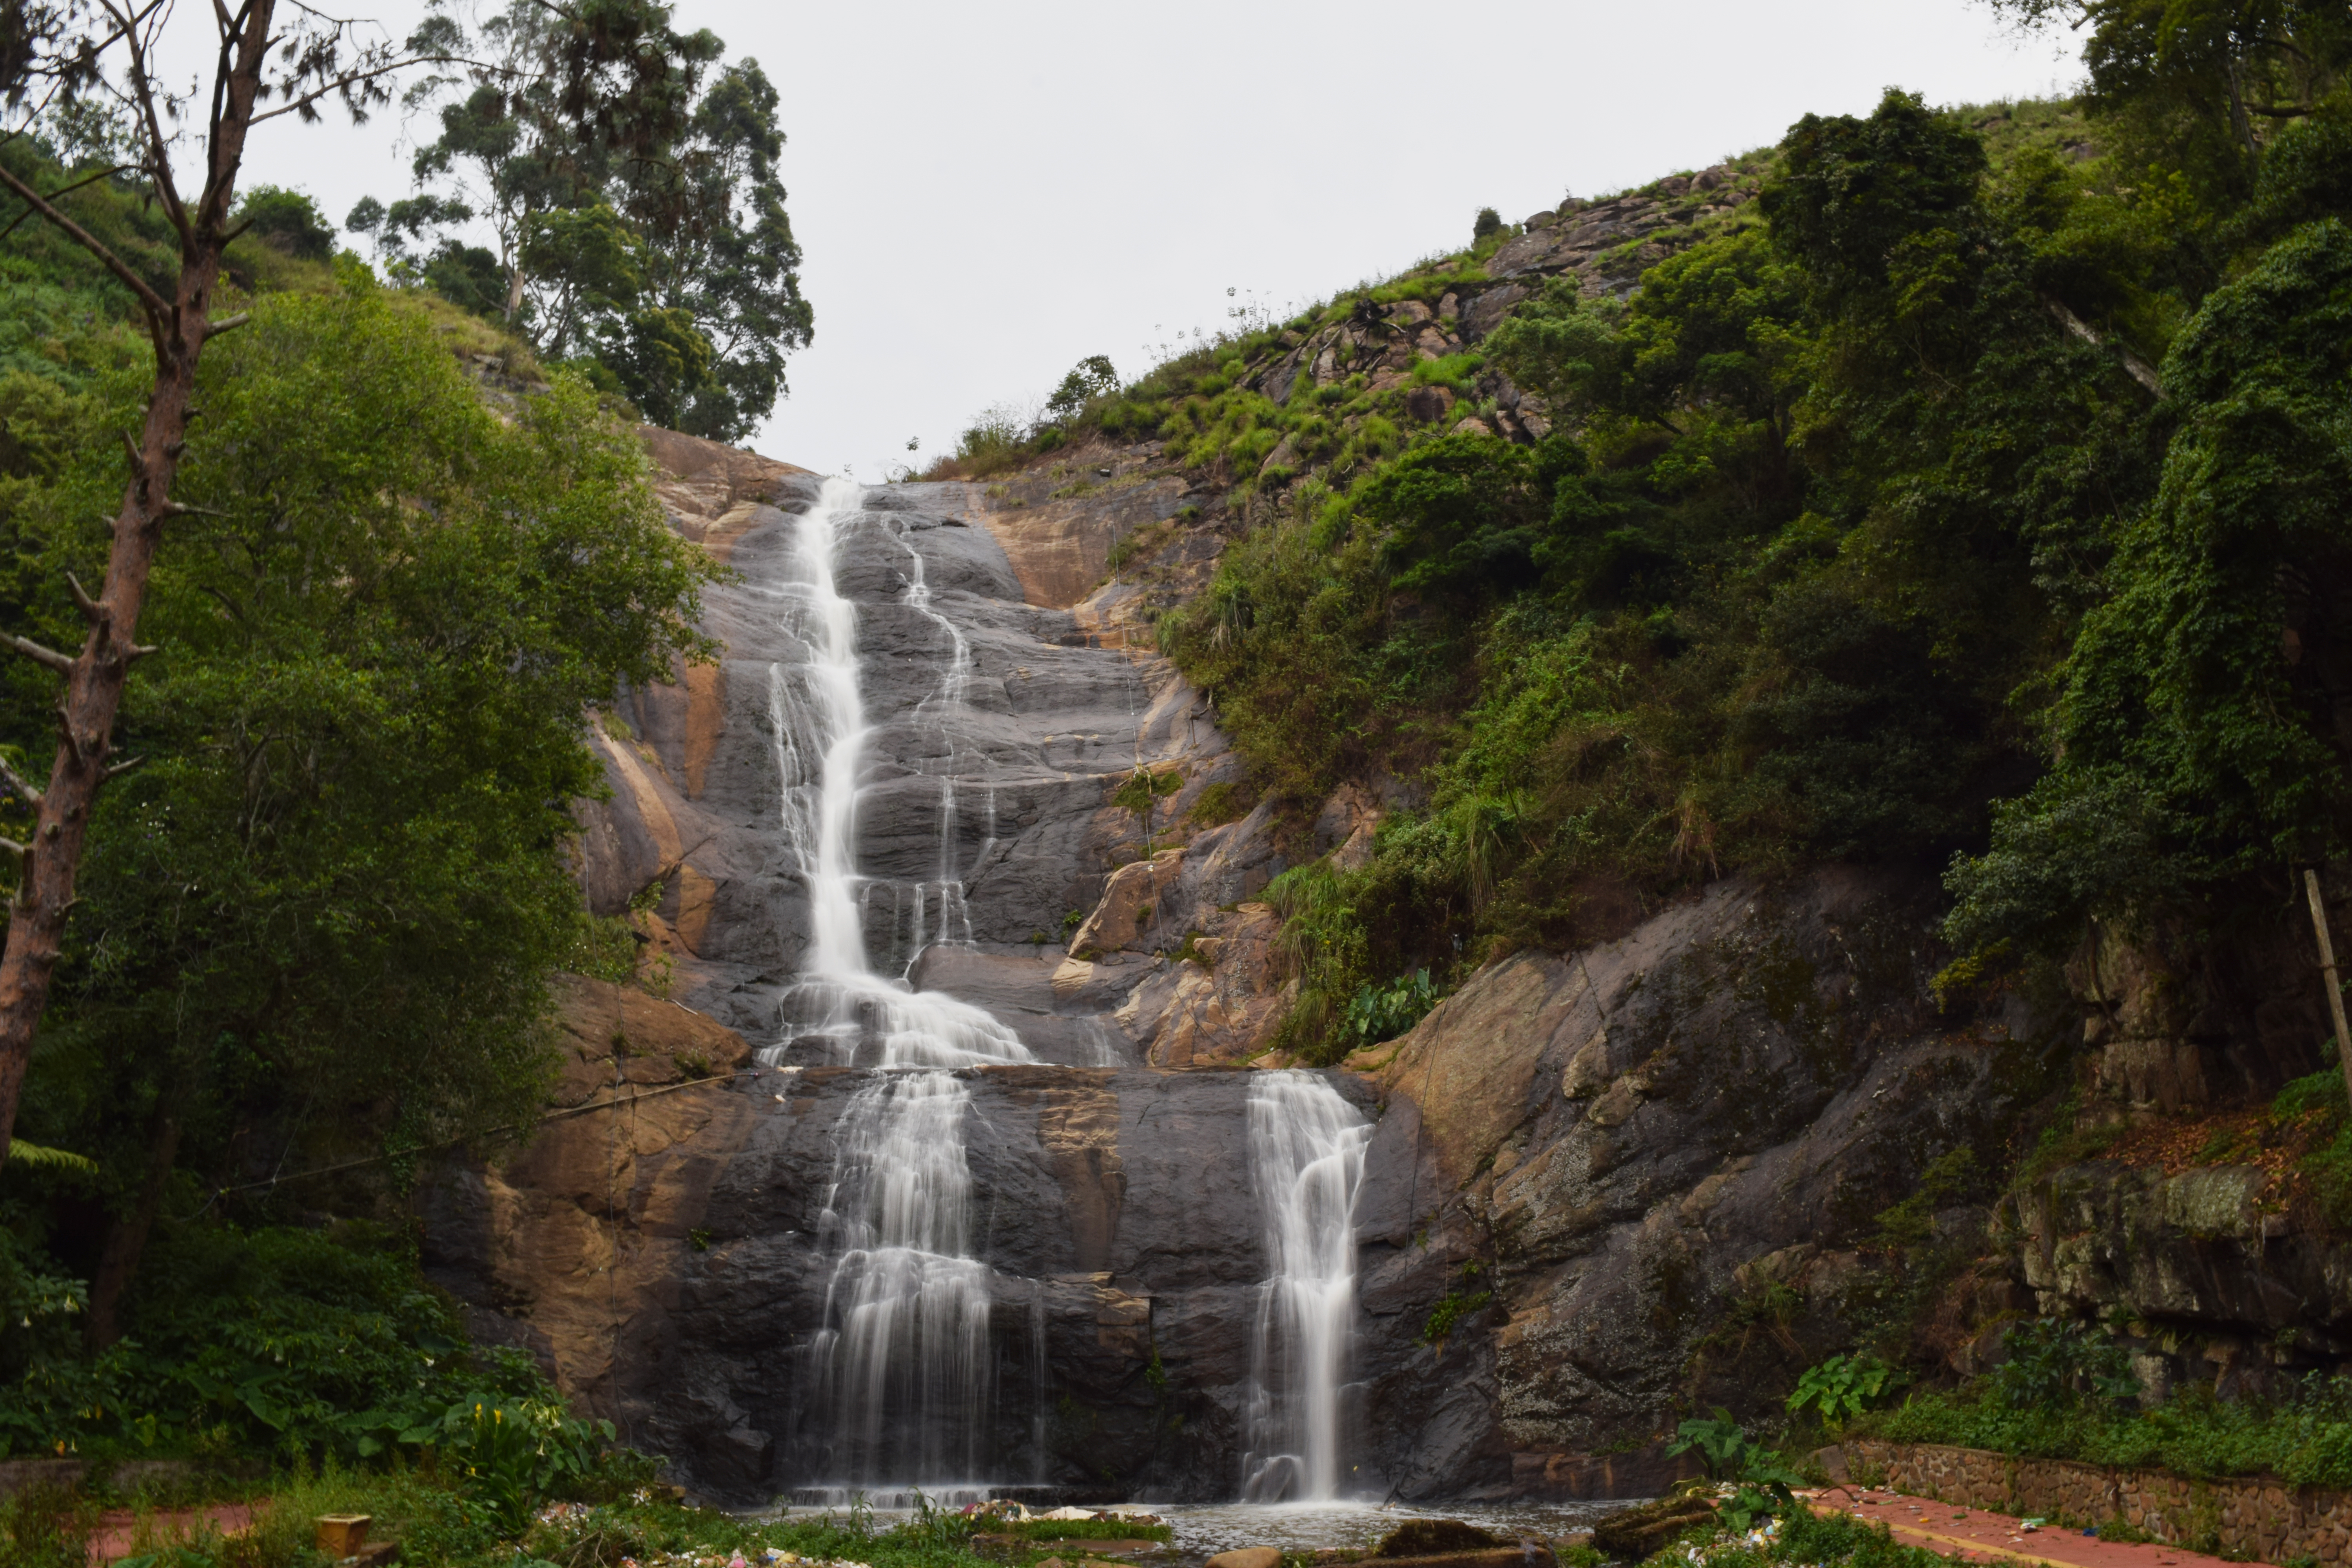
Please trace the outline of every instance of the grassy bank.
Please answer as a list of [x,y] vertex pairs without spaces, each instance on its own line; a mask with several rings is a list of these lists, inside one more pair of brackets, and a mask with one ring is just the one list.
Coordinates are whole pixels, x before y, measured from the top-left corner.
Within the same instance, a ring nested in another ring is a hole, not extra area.
[[[796,1564],[856,1563],[870,1568],[1020,1568],[1054,1552],[1057,1542],[1086,1539],[1170,1539],[1165,1524],[1073,1521],[1013,1522],[928,1507],[897,1524],[883,1524],[864,1506],[758,1521],[679,1502],[642,1479],[651,1468],[634,1455],[613,1456],[557,1495],[516,1489],[494,1476],[428,1465],[368,1469],[292,1470],[241,1486],[221,1476],[130,1495],[52,1489],[32,1490],[0,1504],[0,1568],[84,1568],[109,1515],[132,1515],[127,1559],[132,1568],[325,1568],[329,1559],[314,1546],[316,1520],[329,1514],[368,1514],[371,1542],[397,1541],[404,1568],[513,1568],[524,1564],[574,1568],[794,1568]],[[239,1500],[253,1509],[249,1527],[225,1531],[185,1510]],[[989,1535],[983,1557],[974,1534]]]

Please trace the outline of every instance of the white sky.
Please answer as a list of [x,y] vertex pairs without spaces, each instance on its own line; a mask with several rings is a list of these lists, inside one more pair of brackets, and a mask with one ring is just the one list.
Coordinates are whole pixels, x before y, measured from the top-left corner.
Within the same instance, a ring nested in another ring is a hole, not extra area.
[[[1079,357],[1106,353],[1129,376],[1154,358],[1143,346],[1224,323],[1227,288],[1299,304],[1461,244],[1485,204],[1514,221],[1572,194],[1613,190],[1775,141],[1803,112],[1865,112],[1890,83],[1945,103],[2048,94],[2078,79],[2067,36],[2020,41],[1971,0],[1493,0],[1473,8],[1364,0],[1202,0],[1149,7],[1110,0],[860,0],[820,5],[678,0],[678,22],[715,29],[736,58],[756,57],[781,89],[788,198],[816,321],[814,345],[789,363],[791,393],[751,444],[777,458],[876,480],[917,436],[928,458],[986,405],[1041,398]],[[335,220],[362,194],[390,200],[409,189],[397,114],[359,127],[274,123],[256,139],[246,178],[306,188]],[[413,0],[379,0],[383,24],[404,34]]]

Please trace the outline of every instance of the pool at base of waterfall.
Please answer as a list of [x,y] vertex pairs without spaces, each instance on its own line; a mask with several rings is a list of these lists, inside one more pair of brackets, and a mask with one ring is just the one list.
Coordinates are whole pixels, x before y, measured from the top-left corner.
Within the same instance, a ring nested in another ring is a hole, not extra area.
[[[1288,1553],[1336,1551],[1368,1552],[1397,1527],[1413,1519],[1455,1520],[1484,1529],[1507,1542],[1536,1541],[1550,1546],[1572,1532],[1589,1530],[1599,1519],[1645,1499],[1570,1502],[1476,1502],[1381,1505],[1335,1502],[1285,1504],[1123,1503],[1103,1510],[1153,1515],[1170,1526],[1174,1536],[1171,1545],[1130,1557],[1141,1568],[1194,1568],[1220,1552],[1248,1547],[1269,1546]],[[886,1528],[913,1515],[904,1510],[875,1509],[871,1514],[876,1528]],[[824,1509],[793,1508],[790,1517],[822,1515]],[[1118,1531],[1106,1520],[1103,1538],[1115,1540]],[[1072,1563],[1087,1554],[1081,1550],[1064,1554]]]
[[1336,1503],[1141,1505],[1168,1523],[1174,1533],[1173,1552],[1141,1561],[1196,1564],[1220,1552],[1250,1546],[1272,1546],[1286,1553],[1330,1550],[1369,1551],[1398,1526],[1412,1519],[1454,1519],[1486,1530],[1509,1542],[1524,1538],[1549,1543],[1569,1533],[1589,1529],[1599,1518],[1629,1505],[1614,1501],[1559,1503],[1360,1504]]

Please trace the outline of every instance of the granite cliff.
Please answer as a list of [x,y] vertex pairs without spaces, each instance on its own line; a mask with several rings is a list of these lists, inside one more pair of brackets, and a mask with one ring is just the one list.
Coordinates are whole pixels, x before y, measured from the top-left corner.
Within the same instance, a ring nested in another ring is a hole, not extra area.
[[[2242,1391],[2342,1353],[2352,1315],[2342,1243],[2278,1163],[2187,1156],[2180,1137],[2246,1118],[2313,1060],[2326,1029],[2293,906],[2226,937],[2098,931],[2053,984],[1940,995],[1942,889],[1928,868],[1832,865],[1773,883],[1721,878],[1664,905],[1628,900],[1580,947],[1521,951],[1479,970],[1411,1030],[1328,1073],[1372,1125],[1356,1217],[1360,1315],[1347,1407],[1352,1488],[1401,1496],[1638,1494],[1671,1473],[1657,1447],[1678,1411],[1717,1404],[1768,1418],[1797,1371],[1864,1331],[1905,1322],[1923,1374],[1981,1370],[2019,1317],[2125,1312],[2144,1383]],[[873,763],[856,827],[867,947],[880,968],[990,1011],[1039,1059],[968,1068],[977,1256],[990,1272],[997,1479],[1072,1491],[1214,1499],[1235,1490],[1266,1258],[1244,1141],[1249,1068],[1265,1066],[1295,981],[1264,890],[1290,864],[1360,861],[1384,813],[1417,797],[1392,776],[1350,781],[1308,822],[1256,804],[1211,704],[1157,653],[1156,618],[1192,596],[1304,459],[1286,439],[1244,475],[1171,461],[1161,441],[1095,438],[988,482],[901,483],[869,491],[840,561],[838,585],[856,604]],[[827,1285],[821,1231],[845,1110],[866,1069],[767,1056],[809,936],[805,886],[778,846],[778,635],[770,570],[816,483],[793,467],[653,431],[674,524],[744,575],[710,597],[723,662],[616,699],[600,733],[612,797],[581,807],[583,886],[600,913],[635,909],[660,999],[584,984],[569,1000],[565,1116],[506,1167],[447,1173],[427,1198],[432,1264],[490,1337],[526,1345],[700,1490],[755,1501],[809,1474],[806,1334]],[[1536,215],[1464,285],[1283,338],[1239,371],[1273,403],[1360,374],[1400,393],[1409,419],[1458,429],[1454,394],[1412,381],[1413,366],[1471,346],[1550,278],[1612,293],[1750,198],[1754,174],[1727,165],[1618,200]],[[1552,411],[1488,369],[1478,428],[1519,444],[1543,437]],[[1169,781],[1140,810],[1113,798],[1139,776]]]

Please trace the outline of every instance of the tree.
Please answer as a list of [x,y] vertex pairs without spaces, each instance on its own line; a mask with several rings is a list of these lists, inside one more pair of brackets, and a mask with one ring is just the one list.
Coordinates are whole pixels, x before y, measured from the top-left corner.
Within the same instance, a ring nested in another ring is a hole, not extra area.
[[270,240],[291,256],[312,260],[326,260],[333,252],[334,231],[320,213],[311,199],[303,193],[264,184],[247,193],[238,205],[237,216],[247,229]]
[[697,100],[686,128],[667,158],[638,159],[628,165],[623,202],[645,241],[647,312],[683,312],[709,345],[709,368],[699,382],[687,387],[666,422],[688,433],[732,442],[749,435],[784,393],[784,358],[810,341],[814,311],[799,291],[797,269],[801,254],[788,220],[776,165],[784,140],[777,125],[778,95],[754,59],[723,68]]
[[488,61],[461,77],[421,82],[412,100],[454,87],[462,94],[440,108],[441,134],[415,156],[418,185],[447,188],[353,215],[384,232],[449,228],[478,216],[489,224],[504,279],[503,315],[548,359],[588,353],[602,361],[650,419],[690,433],[730,441],[747,436],[782,395],[785,357],[808,342],[814,316],[798,289],[798,251],[775,164],[782,145],[776,91],[753,59],[713,70],[724,47],[710,32],[675,32],[667,7],[646,0],[619,0],[596,11],[596,26],[635,48],[632,69],[602,72],[574,86],[561,63],[578,45],[582,26],[525,0],[486,22],[479,40]]
[[2341,514],[2352,477],[2352,226],[2329,218],[2300,227],[2207,300],[2166,360],[2165,383],[2179,412],[2155,503],[2126,530],[2108,574],[2114,595],[2087,616],[2066,664],[2054,734],[2057,765],[2026,797],[2003,805],[1988,855],[1956,861],[1948,881],[1959,899],[1948,928],[1964,948],[2063,942],[2085,913],[2114,915],[2184,902],[2220,879],[2260,868],[2336,858],[2352,844],[2352,749],[2340,716],[2352,702],[2352,562]]
[[2087,105],[2101,122],[2102,139],[2137,182],[2158,180],[2180,184],[2192,199],[2173,217],[2184,247],[2194,253],[2198,293],[2218,282],[2225,259],[2204,233],[2213,218],[2245,201],[2279,128],[2300,120],[2341,89],[2352,61],[2352,11],[2337,0],[1986,0],[1993,9],[2028,29],[2063,23],[2083,37],[2082,57],[2089,76]]
[[1077,418],[1093,399],[1115,393],[1119,385],[1117,372],[1108,356],[1097,354],[1082,360],[1067,373],[1047,402],[1045,412],[1049,420],[1066,422]]
[[357,23],[272,0],[215,6],[216,63],[206,105],[199,184],[191,195],[173,167],[177,118],[185,106],[154,74],[155,55],[170,9],[162,0],[16,0],[0,24],[0,99],[11,119],[0,142],[22,137],[48,108],[97,92],[112,97],[135,121],[138,139],[130,165],[105,174],[133,175],[170,220],[179,243],[176,277],[159,285],[54,205],[62,189],[44,192],[0,162],[0,185],[80,245],[132,292],[154,359],[137,437],[121,434],[131,472],[115,510],[105,571],[94,595],[75,577],[65,582],[88,625],[80,653],[72,656],[11,633],[5,646],[63,678],[57,712],[59,739],[46,789],[9,768],[0,781],[32,811],[36,826],[26,843],[5,846],[19,868],[0,966],[0,1158],[5,1158],[35,1033],[47,1003],[75,895],[75,879],[101,786],[133,763],[112,760],[114,725],[131,663],[152,651],[135,640],[149,579],[166,521],[189,510],[173,493],[186,445],[195,374],[208,341],[243,322],[211,316],[245,152],[255,128],[289,115],[316,121],[323,100],[338,100],[355,119],[389,99],[388,79],[405,66],[447,55],[446,31],[429,26],[404,46],[363,39]]
[[[40,1131],[101,1155],[114,1213],[92,1279],[89,1332],[102,1343],[177,1168],[235,1169],[239,1136],[295,1153],[295,1169],[370,1151],[402,1154],[529,1121],[546,1087],[546,975],[574,957],[583,919],[564,856],[572,800],[600,788],[583,714],[618,683],[656,681],[711,646],[693,626],[713,565],[666,527],[633,438],[569,375],[502,418],[487,408],[421,314],[348,265],[330,294],[264,296],[244,333],[214,350],[197,381],[205,416],[191,435],[180,484],[194,509],[152,576],[148,617],[173,651],[134,676],[124,728],[149,763],[102,797],[27,1112]],[[108,476],[81,460],[5,513],[10,533],[63,569],[94,550],[83,516]],[[136,399],[119,381],[103,396],[119,408]]]

